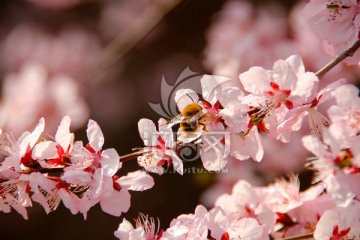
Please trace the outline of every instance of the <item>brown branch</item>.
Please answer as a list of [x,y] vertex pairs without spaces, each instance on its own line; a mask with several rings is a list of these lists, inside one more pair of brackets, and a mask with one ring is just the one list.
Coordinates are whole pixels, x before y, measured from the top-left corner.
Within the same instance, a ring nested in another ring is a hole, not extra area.
[[155,28],[164,17],[182,1],[180,0],[154,0],[127,28],[116,37],[106,46],[102,50],[96,58],[95,62],[90,63],[90,66],[88,66],[88,71],[82,79],[86,80],[88,79],[92,79],[98,76],[120,59],[142,40],[151,30]]
[[353,56],[353,54],[357,51],[360,46],[360,40],[359,40],[353,44],[354,45],[339,55],[334,59],[318,71],[316,72],[316,76],[320,79],[329,71],[339,63],[345,59],[345,58]]
[[139,150],[139,151],[128,154],[121,156],[120,157],[120,162],[125,162],[130,160],[135,159],[143,154],[143,150]]
[[[64,172],[63,169],[64,168],[42,168],[38,167],[40,168],[35,168],[32,170],[38,172],[42,173],[55,174],[60,174]],[[120,162],[125,162],[129,161],[133,159],[135,159],[143,154],[143,150],[141,150],[121,156],[120,157]]]
[[298,240],[311,238],[312,240],[313,236],[313,233],[309,233],[309,234],[300,235],[288,237],[280,239],[281,240]]

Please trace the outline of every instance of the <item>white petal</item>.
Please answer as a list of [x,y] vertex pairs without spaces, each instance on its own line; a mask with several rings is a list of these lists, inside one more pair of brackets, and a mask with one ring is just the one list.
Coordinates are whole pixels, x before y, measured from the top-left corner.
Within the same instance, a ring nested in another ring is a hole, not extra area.
[[40,143],[36,144],[32,151],[32,157],[36,160],[41,160],[50,159],[54,158],[58,156],[56,147],[57,145],[57,143],[52,141],[44,141],[42,142],[38,142]]
[[269,71],[264,69],[260,67],[253,67],[248,70],[248,71],[241,74],[240,75],[240,80],[245,90],[251,93],[258,94],[262,94],[270,90],[271,90],[270,81],[271,83],[271,75]]
[[130,207],[130,199],[131,197],[129,193],[126,189],[122,189],[121,191],[113,191],[113,194],[109,197],[100,201],[100,205],[103,211],[109,214],[116,216],[120,216],[123,212],[127,212]]
[[156,141],[152,139],[154,135],[158,134],[157,133],[155,124],[151,120],[143,118],[144,119],[140,119],[138,123],[138,128],[140,136],[144,142],[144,145],[146,146],[150,146],[157,145],[154,143],[157,143],[157,139]]
[[129,233],[129,232],[134,230],[134,228],[130,222],[124,218],[122,222],[119,226],[117,230],[117,231],[114,232],[114,234],[117,238],[122,239],[128,239]]
[[202,94],[204,99],[214,105],[217,100],[220,100],[216,98],[220,92],[221,93],[224,86],[226,82],[227,84],[232,83],[231,78],[226,77],[222,76],[208,75],[204,75],[201,79]]
[[176,155],[174,151],[172,151],[172,164],[175,171],[182,175],[183,175],[183,163],[181,159]]
[[257,128],[253,127],[247,135],[243,137],[238,135],[233,134],[231,137],[231,154],[235,157],[240,160],[244,160],[250,158],[248,157],[252,157],[254,161],[260,162],[262,159],[264,154],[264,150],[262,144]]
[[152,177],[145,172],[140,170],[137,171],[128,173],[127,175],[119,178],[116,182],[118,182],[121,186],[133,191],[143,191],[153,187],[154,185],[154,181]]
[[192,103],[197,103],[199,99],[198,94],[194,91],[190,89],[181,89],[177,91],[175,95],[175,100],[177,104],[179,111],[182,112],[184,108],[188,105]]
[[98,124],[94,121],[90,119],[88,124],[87,131],[87,135],[89,142],[90,146],[96,151],[97,151],[101,150],[104,143],[104,137],[102,132]]
[[202,151],[201,156],[201,158],[204,168],[209,171],[219,171],[225,167],[227,163],[227,155],[224,155],[223,151],[220,150],[216,147],[215,147],[207,150],[206,149]]
[[45,125],[45,121],[42,117],[39,121],[39,122],[35,128],[31,133],[27,132],[24,132],[17,142],[20,149],[20,154],[23,155],[24,155],[26,151],[28,146],[32,147],[31,148],[35,145],[44,129]]
[[101,152],[101,166],[104,171],[104,175],[107,176],[112,176],[118,171],[120,164],[120,157],[115,149],[111,148],[112,149],[107,149]]
[[39,121],[39,122],[35,128],[31,133],[30,135],[29,142],[30,147],[33,147],[35,145],[43,131],[44,131],[45,126],[45,122],[44,118],[41,118]]
[[70,126],[71,120],[69,116],[64,116],[59,126],[55,136],[56,142],[66,151],[70,144],[71,145],[72,145],[74,140],[74,134],[70,133]]
[[214,207],[209,213],[209,229],[211,232],[211,236],[215,238],[216,239],[221,239],[221,236],[225,233],[227,228],[229,224],[229,221],[227,216],[223,209],[220,207]]
[[359,89],[353,85],[348,84],[340,87],[335,91],[335,97],[337,102],[339,106],[345,109],[349,109],[354,103],[359,104],[359,102],[360,100],[358,99]]
[[264,239],[263,232],[263,227],[259,225],[258,221],[256,219],[252,218],[243,218],[240,220],[232,225],[228,232],[229,232],[230,238],[238,239],[251,240],[262,240]]
[[65,207],[66,207],[70,210],[72,214],[75,214],[79,212],[79,200],[77,196],[70,192],[69,192],[63,188],[58,191],[58,195],[60,196]]

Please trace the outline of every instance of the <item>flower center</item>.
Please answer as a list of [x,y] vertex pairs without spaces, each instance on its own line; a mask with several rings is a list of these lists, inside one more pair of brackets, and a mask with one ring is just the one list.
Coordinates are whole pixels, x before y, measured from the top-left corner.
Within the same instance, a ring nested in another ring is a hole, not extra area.
[[345,4],[343,4],[342,0],[329,0],[328,3],[327,5],[326,3],[326,8],[327,8],[329,12],[328,21],[335,21],[340,19],[340,21],[345,14],[346,17],[346,13],[351,12],[352,12],[355,14],[358,10],[353,6],[349,6]]

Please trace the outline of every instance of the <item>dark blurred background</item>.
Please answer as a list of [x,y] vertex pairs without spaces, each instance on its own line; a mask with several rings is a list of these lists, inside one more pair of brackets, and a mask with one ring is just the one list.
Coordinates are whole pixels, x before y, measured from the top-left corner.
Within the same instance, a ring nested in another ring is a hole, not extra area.
[[[156,123],[159,117],[149,106],[147,102],[160,103],[160,85],[163,75],[169,84],[173,84],[181,72],[187,67],[197,73],[208,74],[217,72],[203,59],[210,54],[206,49],[212,39],[209,33],[211,26],[227,13],[218,14],[228,1],[184,0],[167,13],[155,27],[146,32],[140,42],[119,57],[117,50],[106,56],[107,61],[102,63],[103,49],[119,37],[128,38],[131,33],[131,24],[142,16],[145,9],[159,1],[155,0],[98,0],[0,0],[0,7],[0,71],[1,91],[0,128],[19,132],[32,129],[40,116],[46,116],[47,133],[53,136],[62,116],[68,113],[72,117],[77,140],[86,140],[86,123],[89,118],[96,120],[102,128],[105,138],[105,148],[114,147],[122,155],[130,153],[134,147],[144,146],[137,131],[137,123],[140,118],[150,118]],[[0,239],[114,239],[113,233],[124,217],[131,221],[141,212],[160,219],[162,228],[167,228],[171,220],[180,214],[193,212],[200,201],[201,193],[215,182],[218,177],[212,173],[179,175],[175,174],[153,175],[156,184],[153,188],[144,192],[131,192],[132,202],[130,210],[119,217],[114,217],[102,212],[99,205],[91,209],[85,222],[82,215],[74,216],[62,205],[48,216],[36,202],[28,210],[29,220],[25,220],[13,210],[10,214],[0,213]],[[281,10],[284,22],[289,19],[292,8],[298,1],[264,1],[258,0],[250,3],[259,8],[273,3]],[[135,160],[124,163],[120,174],[139,169]],[[290,30],[285,34],[281,34],[284,39],[294,39],[294,31]],[[187,167],[195,166],[201,167],[200,161],[187,163]],[[252,23],[257,20],[256,16],[247,20]],[[275,26],[272,32],[283,31]],[[34,85],[41,86],[40,90],[32,89]],[[62,82],[69,83],[66,87],[61,86]],[[218,34],[221,38],[221,26]]]

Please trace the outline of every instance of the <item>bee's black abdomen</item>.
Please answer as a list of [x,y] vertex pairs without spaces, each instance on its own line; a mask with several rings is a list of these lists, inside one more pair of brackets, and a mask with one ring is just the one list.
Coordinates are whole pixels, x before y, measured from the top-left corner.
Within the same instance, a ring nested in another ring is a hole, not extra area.
[[191,122],[187,123],[180,123],[180,128],[185,132],[194,132],[197,128],[198,124],[195,122]]

